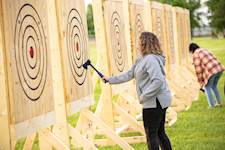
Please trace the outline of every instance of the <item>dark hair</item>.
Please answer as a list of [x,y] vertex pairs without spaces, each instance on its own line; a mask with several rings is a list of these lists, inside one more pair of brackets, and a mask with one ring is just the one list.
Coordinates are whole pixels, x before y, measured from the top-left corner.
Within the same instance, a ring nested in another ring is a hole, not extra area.
[[195,43],[191,43],[189,46],[189,51],[192,53],[194,53],[196,49],[201,48]]

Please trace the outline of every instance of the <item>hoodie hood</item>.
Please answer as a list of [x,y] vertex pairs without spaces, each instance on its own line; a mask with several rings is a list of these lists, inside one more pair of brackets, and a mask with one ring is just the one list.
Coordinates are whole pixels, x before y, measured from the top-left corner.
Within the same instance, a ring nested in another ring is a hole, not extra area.
[[161,55],[154,55],[157,56],[163,65],[164,67],[165,65],[165,61],[166,63],[165,57]]

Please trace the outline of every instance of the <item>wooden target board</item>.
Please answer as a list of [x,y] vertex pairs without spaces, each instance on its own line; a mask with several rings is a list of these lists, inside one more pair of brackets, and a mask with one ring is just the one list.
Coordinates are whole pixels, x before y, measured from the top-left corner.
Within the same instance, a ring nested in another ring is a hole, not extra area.
[[185,33],[186,31],[185,35],[186,33],[185,39],[186,37],[185,44],[185,45],[187,53],[188,59],[188,63],[191,64],[192,60],[192,58],[189,53],[189,48],[188,50],[189,45],[191,42],[191,29],[190,18],[190,14],[188,9],[185,9],[184,12],[184,16],[185,20],[184,18],[185,22]]
[[185,22],[184,13],[184,9],[179,7],[174,8],[176,9],[176,14],[177,30],[177,37],[178,47],[179,59],[179,63],[182,64],[186,64],[187,60],[187,50],[188,48],[185,44],[185,36],[187,36],[185,30]]
[[[152,23],[152,32],[158,37],[161,47],[162,51],[163,49],[164,55],[166,58],[166,60],[168,60],[168,56],[169,54],[168,50],[166,46],[166,41],[165,36],[166,38],[165,32],[166,28],[164,27],[166,27],[164,21],[164,9],[163,4],[156,2],[151,2],[151,15],[152,19],[151,17]],[[168,72],[168,65],[169,67],[168,61],[166,61],[166,69]]]
[[92,85],[90,73],[90,66],[88,70],[83,68],[83,64],[87,61],[88,57],[88,46],[87,25],[85,11],[85,5],[83,0],[65,0],[61,1],[58,8],[60,13],[60,17],[59,22],[61,29],[62,54],[64,66],[65,80],[67,100],[71,104],[70,111],[75,112],[79,111],[81,108],[89,106],[93,103],[93,99],[91,98],[92,92]]
[[151,2],[151,6],[152,20],[152,31],[158,38],[160,42],[162,50],[163,50],[165,55],[167,54],[166,51],[165,38],[164,40],[165,35],[165,31],[163,30],[165,30],[164,17],[164,12],[163,5],[161,3],[155,2]]
[[130,1],[129,9],[130,14],[130,18],[131,36],[131,41],[133,61],[134,63],[136,59],[139,54],[139,38],[142,32],[146,31],[147,29],[146,24],[147,26],[146,21],[149,19],[146,19],[145,11],[146,3],[143,1],[138,2],[136,1]]
[[15,0],[3,0],[3,13],[5,40],[5,49],[7,57],[7,65],[9,88],[11,120],[13,125],[15,125],[16,133],[16,137],[21,137],[34,132],[40,129],[48,126],[54,123],[54,103],[52,89],[52,83],[50,63],[50,54],[51,50],[49,46],[48,19],[46,19],[47,9],[47,5],[45,0],[41,0],[37,2],[29,2],[22,0],[17,0],[15,4]]
[[[114,77],[114,75],[118,75],[128,70],[128,59],[127,48],[125,40],[126,36],[125,35],[125,20],[123,16],[123,1],[121,0],[113,0],[111,1],[106,1],[105,0],[104,5],[105,23],[106,27],[108,50],[108,55],[110,60],[109,60],[111,68],[111,73]],[[118,86],[113,87],[113,92],[115,93],[122,92],[121,87],[124,89],[127,88],[125,83],[123,87],[121,84],[119,88]]]
[[172,6],[168,5],[164,5],[164,16],[165,28],[166,40],[165,38],[167,53],[168,51],[168,61],[167,59],[169,66],[168,64],[169,71],[174,70],[175,68],[176,61],[175,44],[174,30],[173,17],[173,10]]

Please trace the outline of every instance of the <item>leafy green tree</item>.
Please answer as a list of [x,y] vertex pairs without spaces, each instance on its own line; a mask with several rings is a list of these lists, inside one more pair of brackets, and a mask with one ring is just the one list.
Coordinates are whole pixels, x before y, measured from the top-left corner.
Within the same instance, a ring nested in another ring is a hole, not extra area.
[[89,37],[94,37],[95,35],[94,27],[93,14],[92,5],[90,4],[88,4],[87,9],[87,14],[86,15],[87,19],[88,33]]
[[209,18],[211,22],[210,23],[212,27],[217,31],[215,32],[223,32],[225,36],[225,0],[208,0],[206,3],[207,7],[208,5],[210,15],[209,15],[208,19]]
[[169,4],[174,6],[178,6],[184,8],[186,8],[190,10],[190,14],[191,28],[194,29],[196,27],[200,27],[200,22],[201,18],[200,20],[201,13],[197,11],[195,11],[201,7],[201,5],[200,0],[153,0],[156,1],[163,3]]

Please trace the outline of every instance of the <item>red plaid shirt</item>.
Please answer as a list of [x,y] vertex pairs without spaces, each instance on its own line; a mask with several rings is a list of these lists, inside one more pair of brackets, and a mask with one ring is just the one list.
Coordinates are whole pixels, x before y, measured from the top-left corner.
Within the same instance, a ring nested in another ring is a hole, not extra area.
[[209,78],[213,75],[219,72],[221,72],[225,70],[225,69],[215,57],[214,57],[212,53],[211,53],[205,49],[202,49],[200,48],[196,50],[193,55],[193,63],[195,67],[196,74],[201,87],[205,86],[208,82]]

